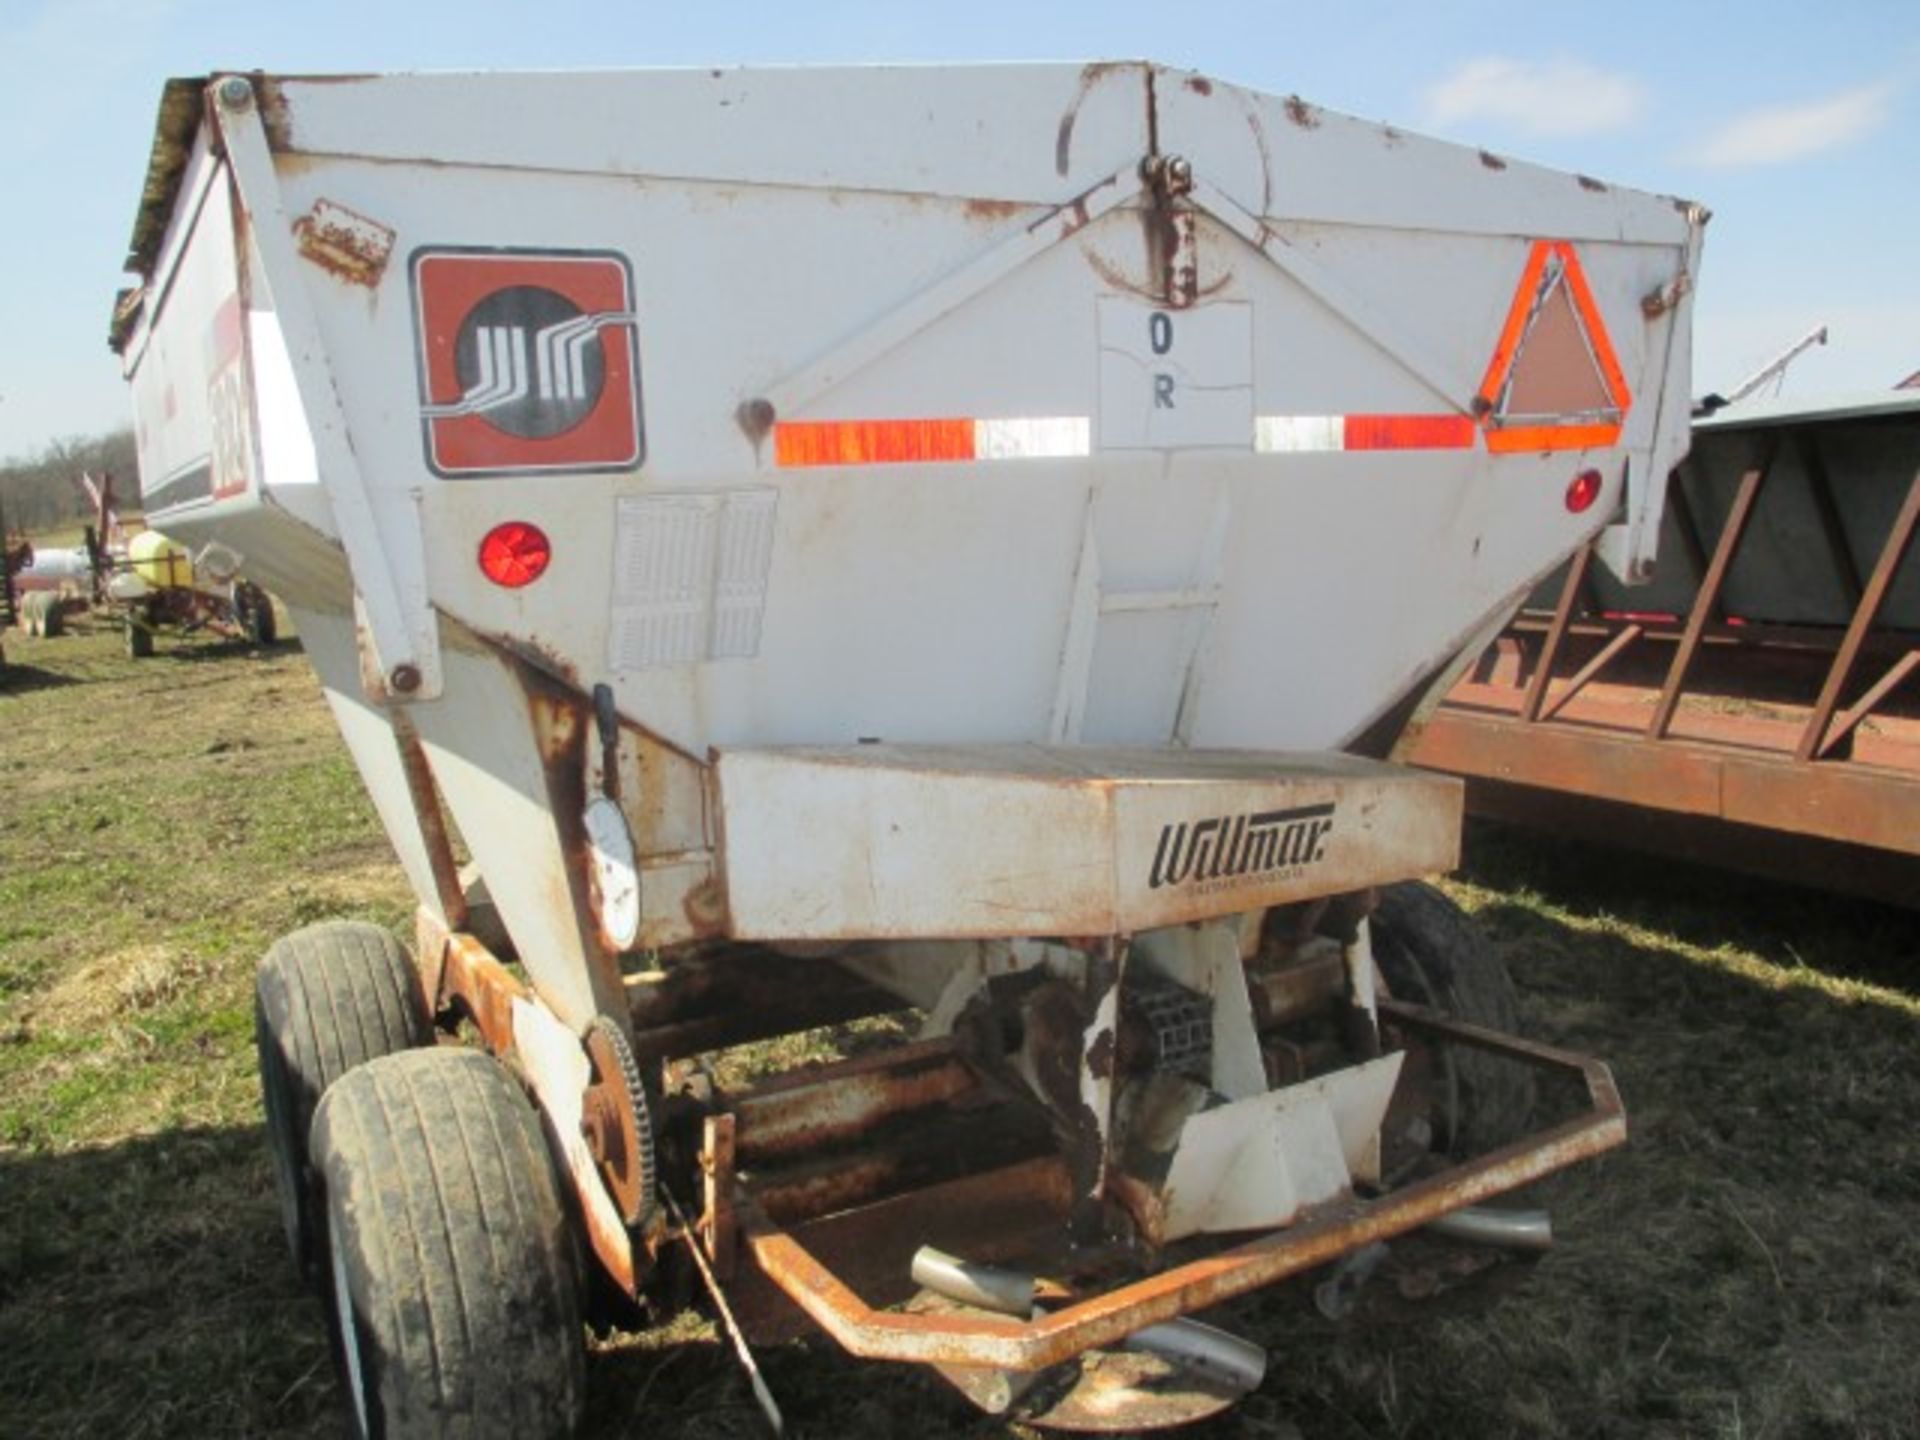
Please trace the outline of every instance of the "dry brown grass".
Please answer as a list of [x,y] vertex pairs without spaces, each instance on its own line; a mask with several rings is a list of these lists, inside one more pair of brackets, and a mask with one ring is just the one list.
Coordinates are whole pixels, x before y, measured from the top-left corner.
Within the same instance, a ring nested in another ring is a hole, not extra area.
[[[1628,1148],[1536,1188],[1562,1239],[1541,1261],[1461,1276],[1449,1253],[1410,1242],[1346,1323],[1320,1320],[1299,1284],[1230,1307],[1222,1319],[1274,1349],[1267,1387],[1203,1434],[1254,1437],[1576,1436],[1895,1437],[1920,1434],[1920,1139],[1920,926],[1912,916],[1586,848],[1476,831],[1455,894],[1482,915],[1517,974],[1529,1033],[1612,1059],[1633,1120]],[[8,1435],[336,1435],[339,1417],[318,1308],[296,1285],[278,1228],[257,1116],[248,1010],[253,959],[276,934],[329,913],[403,922],[408,900],[299,654],[123,660],[110,634],[32,643],[7,636],[19,683],[0,689],[0,1428]],[[592,1434],[709,1437],[749,1433],[749,1400],[705,1323],[686,1315],[667,1329],[609,1340],[593,1361]],[[766,1367],[799,1433],[853,1439],[1003,1434],[923,1375],[856,1364],[821,1343],[776,1348]]]

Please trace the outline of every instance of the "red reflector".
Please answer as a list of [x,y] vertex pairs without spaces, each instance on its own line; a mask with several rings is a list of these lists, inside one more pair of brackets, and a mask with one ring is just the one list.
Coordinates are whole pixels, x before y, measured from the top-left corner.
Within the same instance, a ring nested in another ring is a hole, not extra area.
[[1565,496],[1566,508],[1573,513],[1581,513],[1589,509],[1598,497],[1602,487],[1602,478],[1598,470],[1588,469],[1577,474],[1567,488]]
[[510,521],[496,526],[483,538],[479,551],[479,566],[489,581],[506,588],[519,588],[537,579],[546,570],[551,558],[551,547],[547,536],[536,526],[524,522]]
[[799,422],[780,422],[775,431],[776,462],[782,467],[875,464],[974,460],[976,453],[974,421],[967,419],[914,419],[908,420]]

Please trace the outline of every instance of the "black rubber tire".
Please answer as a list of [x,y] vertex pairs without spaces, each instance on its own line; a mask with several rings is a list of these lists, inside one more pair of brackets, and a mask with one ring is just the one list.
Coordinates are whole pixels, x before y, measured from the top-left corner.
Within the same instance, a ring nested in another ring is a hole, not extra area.
[[255,991],[255,1031],[267,1135],[283,1224],[295,1262],[308,1279],[317,1279],[324,1264],[320,1218],[323,1200],[319,1179],[309,1160],[309,1131],[315,1110],[328,1087],[360,1064],[432,1042],[431,1024],[413,967],[403,946],[386,930],[363,922],[327,921],[290,933],[271,946],[257,968]]
[[478,1051],[443,1048],[389,1056],[358,1068],[328,1091],[314,1120],[311,1153],[326,1183],[330,1293],[336,1359],[355,1433],[363,1437],[465,1437],[569,1437],[578,1426],[585,1399],[585,1358],[578,1253],[537,1114],[502,1065]]
[[[1427,1006],[1468,1023],[1509,1034],[1518,1032],[1517,1001],[1512,980],[1479,924],[1433,886],[1411,881],[1385,889],[1371,919],[1371,942],[1376,963],[1395,997]],[[1446,1154],[1475,1154],[1524,1136],[1535,1102],[1534,1072],[1519,1063],[1462,1046],[1440,1046],[1435,1053],[1434,1147]]]
[[266,592],[246,582],[236,582],[232,592],[231,603],[238,627],[251,645],[261,648],[272,647],[277,637],[277,625],[272,601]]
[[152,632],[128,620],[124,627],[125,651],[130,659],[150,658],[154,652],[154,640]]

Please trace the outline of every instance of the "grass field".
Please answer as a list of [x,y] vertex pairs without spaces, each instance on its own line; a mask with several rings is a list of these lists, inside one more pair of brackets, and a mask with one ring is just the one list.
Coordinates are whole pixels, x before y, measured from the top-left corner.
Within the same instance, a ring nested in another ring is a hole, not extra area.
[[[1338,1325],[1319,1319],[1300,1284],[1231,1307],[1222,1318],[1275,1352],[1267,1386],[1206,1434],[1278,1437],[1550,1436],[1897,1437],[1920,1431],[1920,918],[1511,833],[1475,831],[1452,893],[1486,921],[1519,981],[1528,1033],[1613,1060],[1635,1132],[1627,1149],[1536,1188],[1562,1239],[1544,1259],[1462,1277],[1416,1252],[1368,1291],[1359,1314]],[[411,903],[296,645],[269,655],[162,644],[155,660],[127,662],[111,632],[37,642],[9,633],[0,696],[0,1436],[338,1435],[341,1425],[318,1304],[298,1286],[283,1246],[257,1112],[250,1016],[252,965],[275,935],[317,918],[349,914],[404,928]],[[591,1434],[684,1437],[752,1433],[746,1392],[705,1323],[687,1316],[666,1331],[616,1337],[594,1355]],[[1001,1434],[929,1377],[854,1365],[821,1341],[768,1355],[768,1375],[798,1433],[847,1440]]]

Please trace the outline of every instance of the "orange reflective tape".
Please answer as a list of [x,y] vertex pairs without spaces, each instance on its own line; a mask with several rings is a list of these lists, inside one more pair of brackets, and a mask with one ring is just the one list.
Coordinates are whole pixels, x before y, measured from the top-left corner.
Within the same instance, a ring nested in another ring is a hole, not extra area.
[[1487,370],[1479,388],[1478,395],[1489,411],[1497,402],[1537,298],[1542,274],[1551,249],[1549,242],[1536,241],[1532,247]]
[[1617,443],[1624,427],[1619,422],[1597,424],[1533,425],[1489,429],[1485,437],[1488,451],[1501,454],[1557,451],[1606,447]]
[[1545,267],[1550,257],[1560,261],[1561,277],[1614,408],[1623,419],[1631,403],[1631,395],[1576,250],[1571,241],[1534,241],[1494,352],[1478,392],[1489,451],[1496,453],[1538,452],[1601,447],[1616,443],[1623,429],[1621,422],[1593,423],[1574,421],[1564,424],[1540,423],[1506,427],[1494,410],[1512,372],[1530,320],[1539,301]]
[[1573,247],[1568,242],[1558,242],[1555,247],[1563,262],[1565,279],[1584,327],[1587,340],[1600,367],[1616,408],[1624,415],[1631,403],[1630,393],[1597,306]]
[[976,454],[974,421],[968,419],[920,419],[805,422],[781,422],[775,426],[775,460],[782,467],[829,466],[971,460]]
[[1449,414],[1427,415],[1349,415],[1344,417],[1344,449],[1349,451],[1368,450],[1470,448],[1473,443],[1475,425],[1471,417]]

